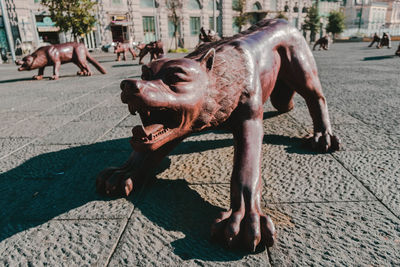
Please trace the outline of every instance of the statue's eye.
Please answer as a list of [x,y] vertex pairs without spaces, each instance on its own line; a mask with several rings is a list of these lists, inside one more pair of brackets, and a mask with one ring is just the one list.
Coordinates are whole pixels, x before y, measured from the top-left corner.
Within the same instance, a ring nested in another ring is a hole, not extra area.
[[141,79],[146,80],[150,80],[152,76],[152,72],[151,71],[148,67],[144,66],[142,68],[142,72]]
[[180,73],[173,73],[171,74],[167,74],[164,79],[164,82],[169,85],[176,84],[176,83],[185,81],[184,76],[184,74]]

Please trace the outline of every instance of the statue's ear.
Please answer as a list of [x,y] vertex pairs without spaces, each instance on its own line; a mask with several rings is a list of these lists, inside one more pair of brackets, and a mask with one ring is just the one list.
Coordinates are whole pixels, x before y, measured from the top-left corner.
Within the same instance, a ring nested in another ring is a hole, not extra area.
[[212,69],[214,63],[215,53],[215,49],[213,48],[211,48],[205,55],[200,58],[200,64],[205,66],[206,67],[208,71]]

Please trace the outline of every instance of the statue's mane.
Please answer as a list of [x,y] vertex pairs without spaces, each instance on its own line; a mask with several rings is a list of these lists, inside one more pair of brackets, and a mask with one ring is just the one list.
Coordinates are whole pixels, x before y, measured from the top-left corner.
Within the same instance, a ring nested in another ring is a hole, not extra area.
[[209,44],[205,44],[201,46],[195,51],[188,55],[187,58],[195,59],[199,59],[212,48],[216,48],[216,53],[213,66],[209,76],[210,80],[207,95],[207,99],[203,105],[202,111],[196,123],[196,128],[204,129],[209,127],[213,127],[219,125],[228,119],[232,112],[237,107],[241,95],[246,87],[247,77],[248,79],[245,57],[242,51],[233,46],[228,44],[228,40],[221,40]]

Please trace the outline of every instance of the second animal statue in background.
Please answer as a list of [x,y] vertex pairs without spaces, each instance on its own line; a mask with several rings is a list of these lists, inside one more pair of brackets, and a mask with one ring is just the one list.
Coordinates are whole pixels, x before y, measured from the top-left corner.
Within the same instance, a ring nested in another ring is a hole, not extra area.
[[158,59],[163,57],[164,55],[163,44],[160,40],[158,41],[151,42],[147,44],[140,44],[136,47],[140,50],[139,57],[139,64],[143,64],[142,60],[144,56],[150,53],[150,62],[155,59]]
[[61,64],[71,62],[77,65],[81,70],[76,74],[86,76],[91,76],[92,73],[87,62],[88,61],[96,67],[102,74],[106,74],[106,70],[90,55],[84,44],[73,42],[68,43],[58,44],[40,47],[36,51],[20,60],[15,61],[17,65],[22,65],[18,69],[19,71],[39,69],[38,75],[33,76],[33,79],[40,80],[43,78],[44,70],[46,66],[53,66],[53,74],[51,78],[54,80],[59,78],[59,71]]
[[137,56],[132,45],[128,43],[124,43],[118,42],[114,48],[114,53],[118,54],[117,55],[117,57],[116,61],[120,61],[120,57],[121,53],[123,56],[123,60],[126,61],[126,52],[130,52],[132,56],[132,59],[135,60]]

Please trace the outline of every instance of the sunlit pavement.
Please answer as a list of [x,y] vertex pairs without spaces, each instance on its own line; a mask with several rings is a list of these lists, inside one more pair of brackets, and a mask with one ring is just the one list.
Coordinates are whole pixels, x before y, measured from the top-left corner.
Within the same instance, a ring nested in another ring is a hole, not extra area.
[[256,266],[355,265],[388,266],[400,265],[400,69],[400,58],[394,56],[395,49],[368,48],[366,43],[332,44],[330,51],[314,51],[321,81],[328,102],[333,130],[342,140],[343,150],[330,154],[314,154],[303,146],[302,138],[313,130],[304,100],[297,96],[295,110],[285,114],[277,114],[268,102],[265,106],[263,157],[262,166],[264,212],[272,216],[278,231],[277,242],[274,247],[251,254],[229,250],[209,241],[210,224],[218,212],[229,207],[229,183],[233,158],[233,142],[230,133],[216,131],[190,137],[173,151],[155,171],[157,179],[127,198],[105,198],[95,193],[96,174],[106,167],[121,165],[130,153],[129,139],[132,127],[141,121],[128,113],[127,105],[121,104],[119,84],[123,78],[140,78],[141,68],[136,60],[116,62],[113,53],[95,55],[109,73],[102,76],[93,66],[94,77],[76,77],[77,67],[72,64],[62,65],[60,80],[50,82],[51,68],[47,67],[43,81],[30,80],[37,71],[19,72],[14,65],[0,63],[0,265],[11,266],[18,265],[83,266],[87,265],[130,266],[236,265]]

